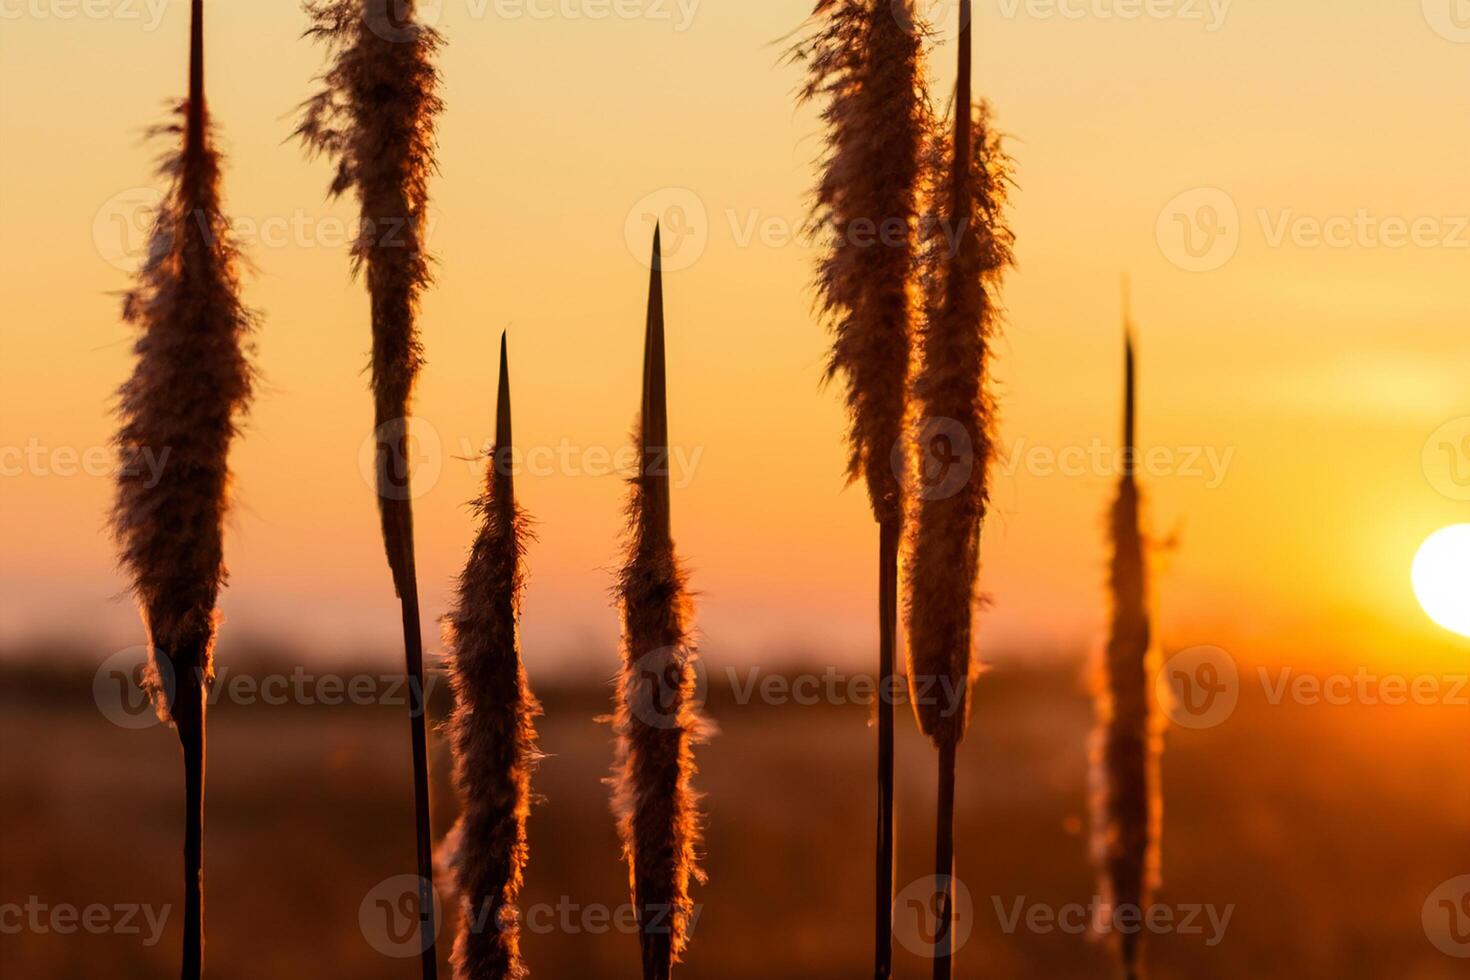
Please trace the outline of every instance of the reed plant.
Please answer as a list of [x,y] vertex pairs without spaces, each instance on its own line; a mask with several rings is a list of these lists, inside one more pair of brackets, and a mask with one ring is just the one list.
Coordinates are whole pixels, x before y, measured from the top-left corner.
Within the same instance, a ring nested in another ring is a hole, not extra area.
[[453,863],[462,917],[452,963],[458,980],[514,980],[527,974],[520,953],[516,906],[529,853],[526,831],[532,771],[538,760],[534,719],[541,712],[528,684],[520,652],[519,617],[525,580],[524,547],[530,535],[527,518],[516,502],[514,490],[512,417],[506,337],[502,335],[494,443],[489,458],[484,494],[474,503],[482,523],[459,581],[455,603],[446,621],[446,640],[455,705],[448,727],[454,753],[456,783],[462,812],[452,834]]
[[957,749],[968,723],[970,682],[977,666],[972,654],[981,529],[986,515],[996,407],[990,388],[989,359],[1000,319],[999,279],[1012,260],[1012,237],[1003,217],[1011,166],[991,124],[988,106],[972,101],[972,14],[970,0],[962,0],[953,131],[933,134],[929,152],[930,214],[925,218],[924,303],[913,395],[920,437],[916,440],[917,474],[909,536],[907,623],[910,683],[918,724],[939,751],[934,873],[941,890],[933,977],[944,980],[952,975],[955,768]]
[[613,720],[617,741],[617,760],[611,782],[639,931],[643,980],[666,980],[688,944],[694,909],[689,882],[702,879],[697,852],[701,839],[700,800],[691,783],[696,770],[692,749],[707,733],[695,696],[697,655],[692,640],[693,607],[685,570],[675,550],[671,529],[670,478],[660,232],[655,228],[645,336],[642,399],[637,438],[638,466],[627,508],[628,525],[626,555],[615,586],[621,614],[622,661]]
[[420,297],[432,278],[424,240],[429,178],[435,170],[435,119],[443,109],[434,57],[442,42],[438,32],[418,21],[417,0],[311,0],[305,5],[312,22],[307,35],[325,44],[332,60],[318,92],[306,102],[296,134],[311,153],[324,153],[338,163],[330,193],[356,192],[362,222],[352,247],[355,269],[365,269],[371,305],[371,369],[376,447],[376,484],[382,536],[396,594],[400,600],[410,712],[423,977],[437,977],[426,711],[422,639],[415,565],[409,442],[411,394],[424,359],[417,321]]
[[[1125,305],[1124,462],[1109,520],[1112,553],[1109,574],[1111,609],[1110,634],[1095,687],[1096,721],[1092,750],[1092,848],[1107,908],[1147,908],[1158,882],[1162,802],[1159,787],[1159,762],[1162,738],[1161,724],[1150,695],[1150,679],[1157,669],[1148,608],[1146,549],[1140,521],[1140,497],[1134,469],[1136,464],[1135,353]],[[1124,980],[1141,980],[1144,974],[1140,933],[1112,934]]]
[[[239,254],[221,204],[221,160],[213,144],[204,87],[203,2],[194,0],[191,5],[188,98],[178,106],[179,120],[156,131],[182,144],[166,154],[161,172],[170,184],[153,222],[147,257],[124,304],[124,319],[138,328],[135,370],[119,391],[118,476],[111,524],[148,633],[151,665],[146,675],[161,716],[175,727],[182,747],[185,774],[184,897],[181,978],[196,980],[203,967],[203,811],[206,751],[206,689],[213,676],[213,649],[218,625],[217,598],[227,576],[223,556],[223,523],[230,499],[229,451],[250,398],[253,380],[249,341],[254,319],[240,299]],[[143,464],[149,458],[167,461],[155,478]]]
[[809,71],[800,99],[822,102],[826,152],[815,194],[814,222],[826,242],[817,278],[819,305],[834,334],[826,378],[843,380],[848,413],[849,479],[865,481],[878,532],[878,738],[874,926],[874,975],[881,980],[891,975],[894,836],[893,778],[895,654],[898,617],[898,564],[905,509],[902,452],[915,315],[914,288],[918,242],[919,187],[928,110],[922,68],[923,27],[912,0],[817,0],[810,31],[792,53]]

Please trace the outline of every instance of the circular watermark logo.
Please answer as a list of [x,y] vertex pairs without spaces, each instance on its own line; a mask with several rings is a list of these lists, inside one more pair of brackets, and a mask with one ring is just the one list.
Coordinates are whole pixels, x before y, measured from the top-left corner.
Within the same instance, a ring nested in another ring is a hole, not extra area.
[[131,274],[137,271],[146,255],[156,216],[165,196],[157,187],[133,187],[115,194],[100,206],[94,217],[92,235],[95,248],[102,259],[115,268]]
[[951,954],[957,953],[968,941],[974,928],[974,907],[970,892],[962,879],[945,875],[930,875],[910,883],[897,893],[892,906],[894,935],[905,949],[921,957],[936,958],[941,943],[946,939],[943,908],[946,893],[952,888],[953,908],[948,930],[948,949]]
[[[119,727],[134,730],[145,729],[161,723],[153,698],[153,690],[159,690],[166,701],[172,698],[174,686],[173,672],[166,658],[159,658],[157,665],[150,665],[148,646],[138,645],[121,649],[104,660],[94,675],[92,692],[94,701],[104,717]],[[157,678],[153,685],[148,682],[150,672]]]
[[956,34],[966,25],[960,0],[890,0],[892,14],[905,31],[921,36],[927,36],[934,33]]
[[1470,43],[1470,0],[1421,0],[1425,19],[1434,32],[1447,40],[1457,43]]
[[1435,490],[1453,500],[1470,501],[1470,415],[1447,421],[1433,432],[1422,448],[1421,461],[1426,478]]
[[[392,500],[415,500],[428,493],[438,482],[443,468],[443,445],[437,429],[423,418],[407,419],[400,418],[383,423],[361,441],[358,451],[359,471],[365,484],[382,497]],[[383,480],[379,481],[380,463]]]
[[679,271],[692,267],[703,255],[708,245],[710,226],[707,209],[702,199],[689,188],[667,187],[647,195],[634,204],[627,214],[624,227],[625,243],[630,253],[646,268],[651,268],[651,242],[655,227],[659,227],[661,240],[660,268],[665,271]]
[[389,0],[383,7],[372,6],[365,9],[366,25],[374,34],[388,41],[396,43],[410,42],[416,39],[424,28],[433,28],[440,22],[444,9],[444,0]]
[[[974,444],[965,426],[955,419],[942,417],[920,419],[914,428],[915,443],[919,448],[917,483],[913,490],[921,500],[940,500],[952,497],[967,486],[974,472],[976,462]],[[896,475],[903,481],[905,470],[904,447],[901,441],[892,451],[892,464]]]
[[1232,716],[1238,704],[1241,684],[1237,664],[1228,652],[1218,647],[1203,645],[1189,648],[1174,654],[1162,665],[1155,678],[1155,697],[1163,712],[1175,724],[1188,729],[1207,729],[1219,726]]
[[682,709],[686,706],[697,711],[704,706],[708,687],[707,673],[703,662],[685,647],[663,647],[647,652],[638,658],[633,669],[633,681],[628,692],[628,712],[647,727],[666,729],[678,728],[682,722]]
[[1470,959],[1470,873],[1453,878],[1441,884],[1427,897],[1422,910],[1422,923],[1426,936],[1439,951],[1453,958]]
[[1190,272],[1206,272],[1219,269],[1232,259],[1240,245],[1241,223],[1238,209],[1232,197],[1220,188],[1200,187],[1178,194],[1162,208],[1156,222],[1156,240],[1163,255],[1175,266]]
[[[374,886],[364,897],[359,908],[359,924],[366,941],[380,954],[394,958],[405,958],[418,956],[436,941],[443,918],[439,896],[432,886],[415,874],[402,874],[387,879]],[[425,888],[431,893],[434,930],[429,934],[422,927],[420,890]]]

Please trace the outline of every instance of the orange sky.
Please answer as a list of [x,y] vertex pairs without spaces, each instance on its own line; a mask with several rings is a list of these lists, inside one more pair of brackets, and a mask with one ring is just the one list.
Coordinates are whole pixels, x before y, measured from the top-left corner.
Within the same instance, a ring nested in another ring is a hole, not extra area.
[[[1318,658],[1352,664],[1463,662],[1467,646],[1426,621],[1409,590],[1409,561],[1427,533],[1470,516],[1440,456],[1422,454],[1436,429],[1470,415],[1467,69],[1470,38],[1430,0],[1154,2],[1162,16],[1128,18],[1129,0],[981,1],[975,81],[1009,134],[1021,186],[1013,207],[1019,267],[1006,284],[1009,325],[999,351],[1004,446],[984,548],[983,651],[1087,649],[1103,624],[1103,521],[1113,474],[1084,457],[1115,439],[1119,398],[1119,275],[1131,274],[1141,359],[1141,442],[1159,449],[1160,471],[1144,477],[1152,527],[1179,540],[1157,571],[1164,644],[1218,643],[1245,658]],[[416,404],[422,433],[439,439],[417,508],[425,612],[438,617],[470,539],[479,466],[461,459],[489,435],[498,333],[510,328],[518,442],[552,465],[517,485],[541,527],[524,621],[528,660],[590,657],[611,671],[616,622],[608,597],[624,490],[607,457],[625,447],[638,401],[646,212],[688,218],[667,278],[672,429],[691,467],[675,498],[678,542],[695,570],[706,653],[720,660],[782,659],[803,650],[863,665],[872,630],[873,530],[861,491],[844,489],[837,393],[817,389],[827,338],[811,316],[812,250],[797,235],[818,149],[815,112],[791,106],[797,71],[781,64],[782,38],[803,20],[806,0],[625,0],[441,0],[446,110],[430,243],[440,271],[421,320],[429,359]],[[108,399],[131,365],[115,292],[127,286],[155,152],[139,136],[183,89],[187,3],[100,0],[70,18],[65,0],[0,3],[0,441],[1,643],[77,634],[122,647],[142,636],[103,529],[111,479],[95,464],[113,429]],[[306,19],[291,3],[209,2],[210,99],[229,157],[225,192],[255,265],[246,299],[263,314],[258,357],[265,380],[235,461],[240,502],[231,522],[225,644],[252,635],[310,642],[316,651],[397,650],[397,613],[357,452],[369,429],[366,301],[341,245],[352,204],[324,201],[329,169],[285,140],[323,54],[298,38]],[[948,92],[950,47],[935,54],[936,93]]]

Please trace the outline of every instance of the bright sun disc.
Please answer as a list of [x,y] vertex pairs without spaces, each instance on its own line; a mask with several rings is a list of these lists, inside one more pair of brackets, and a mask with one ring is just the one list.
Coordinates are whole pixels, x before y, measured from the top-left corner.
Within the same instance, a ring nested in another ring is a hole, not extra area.
[[1439,625],[1458,634],[1470,636],[1470,524],[1457,524],[1440,529],[1429,536],[1420,547],[1413,562],[1411,574],[1415,595],[1428,616]]

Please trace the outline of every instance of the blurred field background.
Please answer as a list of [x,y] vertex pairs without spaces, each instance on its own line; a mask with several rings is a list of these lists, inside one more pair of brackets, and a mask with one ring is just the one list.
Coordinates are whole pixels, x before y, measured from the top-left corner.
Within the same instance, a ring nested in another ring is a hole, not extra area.
[[[1470,713],[1462,707],[1272,705],[1244,667],[1241,704],[1226,723],[1205,731],[1170,730],[1164,757],[1166,816],[1163,904],[1235,906],[1221,942],[1210,948],[1204,935],[1160,935],[1149,942],[1157,978],[1306,978],[1436,980],[1463,976],[1464,963],[1434,949],[1420,920],[1425,898],[1470,859]],[[358,916],[363,899],[380,881],[413,869],[411,797],[402,707],[241,705],[222,698],[211,710],[206,852],[209,974],[215,978],[408,978],[416,961],[383,956],[369,944]],[[708,884],[696,892],[703,907],[683,977],[852,978],[869,971],[873,740],[864,704],[778,705],[739,702],[720,664],[712,665],[707,708],[721,731],[699,755],[708,816]],[[178,900],[180,792],[177,740],[162,725],[129,731],[110,722],[93,701],[94,658],[80,651],[31,650],[0,655],[0,903],[165,904]],[[1100,947],[1079,935],[1004,930],[998,906],[1087,904],[1095,890],[1087,852],[1085,747],[1092,711],[1081,657],[1005,658],[979,683],[972,730],[959,759],[960,877],[971,891],[974,931],[958,957],[960,977],[1044,978],[1112,976]],[[546,708],[541,743],[548,756],[537,775],[525,906],[610,907],[626,904],[628,890],[603,784],[612,754],[609,729],[594,719],[606,710],[611,686],[574,686],[538,684]],[[178,938],[175,915],[157,946],[131,935],[0,934],[6,978],[153,978],[173,972]],[[534,976],[636,977],[637,937],[605,927],[555,928],[526,932],[525,948]],[[901,886],[929,873],[934,760],[901,707],[898,783]],[[220,664],[257,677],[293,670],[280,652],[250,658],[225,643]],[[435,744],[436,823],[446,829],[454,818],[446,746]],[[928,965],[899,944],[898,976],[927,977]]]

